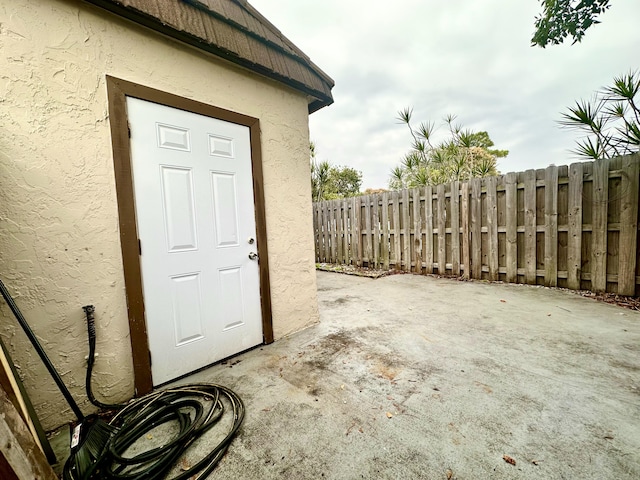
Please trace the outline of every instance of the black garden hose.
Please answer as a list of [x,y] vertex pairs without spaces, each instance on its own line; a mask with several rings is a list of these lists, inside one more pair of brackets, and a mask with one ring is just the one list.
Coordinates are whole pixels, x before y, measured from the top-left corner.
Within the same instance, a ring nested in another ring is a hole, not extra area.
[[[92,478],[120,480],[151,480],[164,479],[179,458],[192,443],[216,425],[223,416],[226,402],[230,405],[234,418],[224,438],[206,455],[197,462],[170,480],[202,479],[211,473],[228,448],[235,434],[243,422],[245,412],[243,402],[232,390],[219,385],[204,383],[190,384],[155,392],[133,401],[119,412],[109,424],[117,430],[112,437],[102,457],[98,460],[96,469]],[[176,422],[179,428],[178,433],[169,441],[162,445],[132,456],[125,455],[126,450],[139,441],[145,441],[150,431],[167,422]]]
[[87,324],[89,351],[85,384],[87,396],[90,402],[94,405],[102,409],[118,409],[123,408],[126,404],[107,404],[100,401],[94,396],[91,385],[92,373],[95,361],[96,341],[95,316],[94,318],[95,307],[92,304],[82,307],[85,313]]
[[[97,479],[128,480],[151,480],[164,479],[180,457],[190,445],[218,423],[225,413],[225,403],[231,406],[233,420],[224,437],[212,450],[195,464],[170,480],[202,479],[211,473],[226,452],[233,438],[243,421],[245,413],[244,405],[238,394],[223,386],[206,383],[189,384],[154,392],[125,404],[106,404],[96,399],[91,388],[91,377],[95,359],[96,336],[93,304],[82,307],[86,314],[89,343],[89,355],[87,367],[86,386],[87,395],[92,404],[104,409],[118,409],[119,411],[109,423],[111,435],[94,464],[86,470],[87,475],[82,480]],[[133,456],[127,456],[127,449],[145,438],[155,428],[170,421],[178,425],[178,432],[171,440],[159,446]],[[65,468],[63,480],[80,480],[71,470]]]

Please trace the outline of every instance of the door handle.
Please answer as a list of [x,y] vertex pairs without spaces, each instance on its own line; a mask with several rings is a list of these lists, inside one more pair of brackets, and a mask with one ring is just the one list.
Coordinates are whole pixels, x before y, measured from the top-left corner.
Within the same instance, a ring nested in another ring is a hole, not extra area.
[[254,252],[250,252],[248,256],[250,260],[258,260],[258,254]]

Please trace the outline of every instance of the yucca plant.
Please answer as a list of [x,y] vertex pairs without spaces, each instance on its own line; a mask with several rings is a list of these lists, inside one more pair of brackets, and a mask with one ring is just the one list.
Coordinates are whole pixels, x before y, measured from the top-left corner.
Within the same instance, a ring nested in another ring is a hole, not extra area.
[[580,131],[585,135],[576,141],[577,146],[572,152],[580,158],[595,160],[634,153],[640,151],[640,110],[637,97],[640,87],[640,71],[636,70],[615,78],[612,85],[603,88],[595,94],[592,100],[588,101],[582,100],[576,101],[574,106],[568,108],[568,113],[562,113],[562,117],[559,123],[562,127]]
[[494,145],[487,132],[474,132],[455,122],[455,115],[447,115],[442,122],[448,127],[448,138],[438,143],[434,143],[433,137],[436,130],[434,122],[423,122],[416,129],[411,125],[413,109],[409,107],[398,112],[397,120],[408,127],[411,137],[411,149],[402,159],[399,165],[393,168],[390,175],[389,188],[394,190],[439,184],[455,180],[466,180],[474,176],[497,175],[497,158],[507,156],[508,150],[491,150]]

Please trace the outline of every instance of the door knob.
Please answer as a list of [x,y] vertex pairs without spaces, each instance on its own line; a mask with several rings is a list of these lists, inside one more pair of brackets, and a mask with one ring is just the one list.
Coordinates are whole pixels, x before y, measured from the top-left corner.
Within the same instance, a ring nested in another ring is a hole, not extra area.
[[258,254],[254,252],[250,252],[248,256],[250,260],[257,260],[258,258]]

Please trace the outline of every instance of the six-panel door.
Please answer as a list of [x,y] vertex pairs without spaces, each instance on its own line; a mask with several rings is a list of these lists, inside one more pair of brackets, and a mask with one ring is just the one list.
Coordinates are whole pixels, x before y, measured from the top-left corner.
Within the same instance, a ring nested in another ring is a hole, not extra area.
[[142,100],[126,97],[131,134],[132,167],[138,232],[141,244],[141,267],[146,320],[151,355],[153,384],[158,385],[263,342],[260,299],[258,259],[251,254],[257,252],[249,128],[239,125]]

